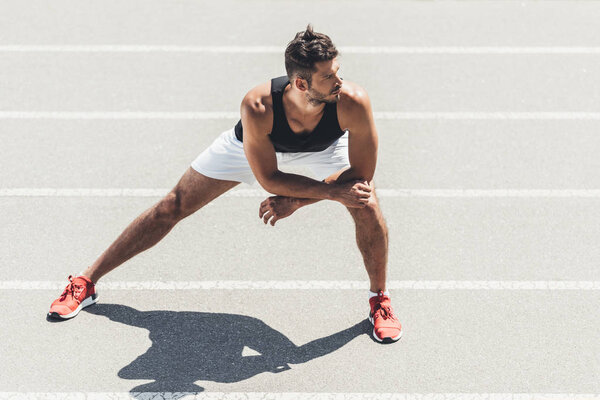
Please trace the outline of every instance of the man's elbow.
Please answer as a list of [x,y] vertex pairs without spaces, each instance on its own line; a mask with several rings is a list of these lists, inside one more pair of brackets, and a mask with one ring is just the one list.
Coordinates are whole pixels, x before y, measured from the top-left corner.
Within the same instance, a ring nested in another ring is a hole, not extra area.
[[357,179],[363,181],[371,182],[373,179],[373,173],[360,173],[356,175],[359,175],[354,179]]
[[263,189],[269,193],[274,194],[274,187],[273,182],[269,179],[264,177],[258,178],[257,176],[257,180],[260,185]]
[[268,174],[264,174],[256,177],[258,183],[262,186],[264,190],[272,194],[277,194],[278,182],[277,178],[279,173],[278,169],[272,173]]
[[365,168],[350,168],[352,171],[352,179],[370,182],[373,180],[374,174],[375,173],[374,168],[370,168],[369,167]]

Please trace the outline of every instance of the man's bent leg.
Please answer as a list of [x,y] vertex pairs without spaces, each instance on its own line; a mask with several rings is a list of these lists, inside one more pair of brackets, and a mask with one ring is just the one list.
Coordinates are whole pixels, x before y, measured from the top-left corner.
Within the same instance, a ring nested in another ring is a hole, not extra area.
[[[374,188],[368,203],[364,208],[347,208],[355,221],[356,237],[357,244],[362,255],[364,262],[370,281],[370,290],[376,293],[386,290],[386,269],[388,254],[388,230],[379,205]],[[371,181],[369,186],[374,187]]]
[[[373,337],[377,342],[390,343],[399,340],[402,335],[402,327],[391,306],[390,294],[386,292],[386,271],[388,248],[388,231],[375,194],[375,190],[373,190],[367,206],[363,208],[348,208],[354,219],[356,227],[356,237],[358,246],[363,256],[364,261],[370,280],[370,290],[369,301],[370,307],[369,320],[373,325]],[[373,187],[372,181],[369,186]]]
[[189,168],[171,192],[153,206],[137,217],[96,261],[82,273],[95,284],[101,277],[137,254],[155,245],[182,219],[190,215],[219,196],[240,183],[240,182],[213,179],[199,173],[192,168]]

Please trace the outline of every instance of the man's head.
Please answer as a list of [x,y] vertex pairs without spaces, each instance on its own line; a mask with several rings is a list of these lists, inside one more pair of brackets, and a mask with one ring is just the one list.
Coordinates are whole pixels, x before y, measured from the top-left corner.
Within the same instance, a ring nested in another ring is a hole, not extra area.
[[306,93],[307,99],[314,104],[337,102],[342,82],[337,73],[339,66],[337,60],[338,52],[330,38],[325,34],[314,32],[310,23],[306,30],[297,33],[295,37],[288,45],[285,52],[285,65],[288,77],[293,86]]

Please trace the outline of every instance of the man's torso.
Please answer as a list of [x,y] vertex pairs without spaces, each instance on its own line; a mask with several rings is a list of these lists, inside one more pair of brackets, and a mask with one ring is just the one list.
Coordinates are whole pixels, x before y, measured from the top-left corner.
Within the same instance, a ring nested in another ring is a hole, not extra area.
[[[271,79],[270,95],[266,105],[272,107],[273,123],[269,137],[274,147],[276,152],[316,152],[325,150],[346,132],[340,128],[337,110],[337,103],[327,103],[319,117],[309,121],[298,121],[286,115],[284,107],[284,93],[289,81],[287,76]],[[236,138],[243,142],[243,127],[240,119],[235,127]]]

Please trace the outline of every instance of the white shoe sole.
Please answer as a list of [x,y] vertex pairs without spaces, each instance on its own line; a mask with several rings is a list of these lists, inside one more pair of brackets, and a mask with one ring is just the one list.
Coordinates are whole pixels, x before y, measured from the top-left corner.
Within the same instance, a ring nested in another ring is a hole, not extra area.
[[[375,329],[373,329],[372,334],[374,339],[381,343],[390,343],[398,341],[402,336],[402,329],[396,337],[389,337],[382,339],[380,339],[377,335],[375,331]],[[371,318],[370,314],[368,318],[370,322],[374,327],[374,322],[372,317]]]
[[50,311],[48,314],[49,316],[57,318],[65,319],[69,319],[75,317],[81,310],[82,309],[95,303],[98,301],[98,292],[93,295],[88,297],[82,302],[79,305],[74,311],[68,314],[62,315],[59,314],[55,312],[50,313]]

